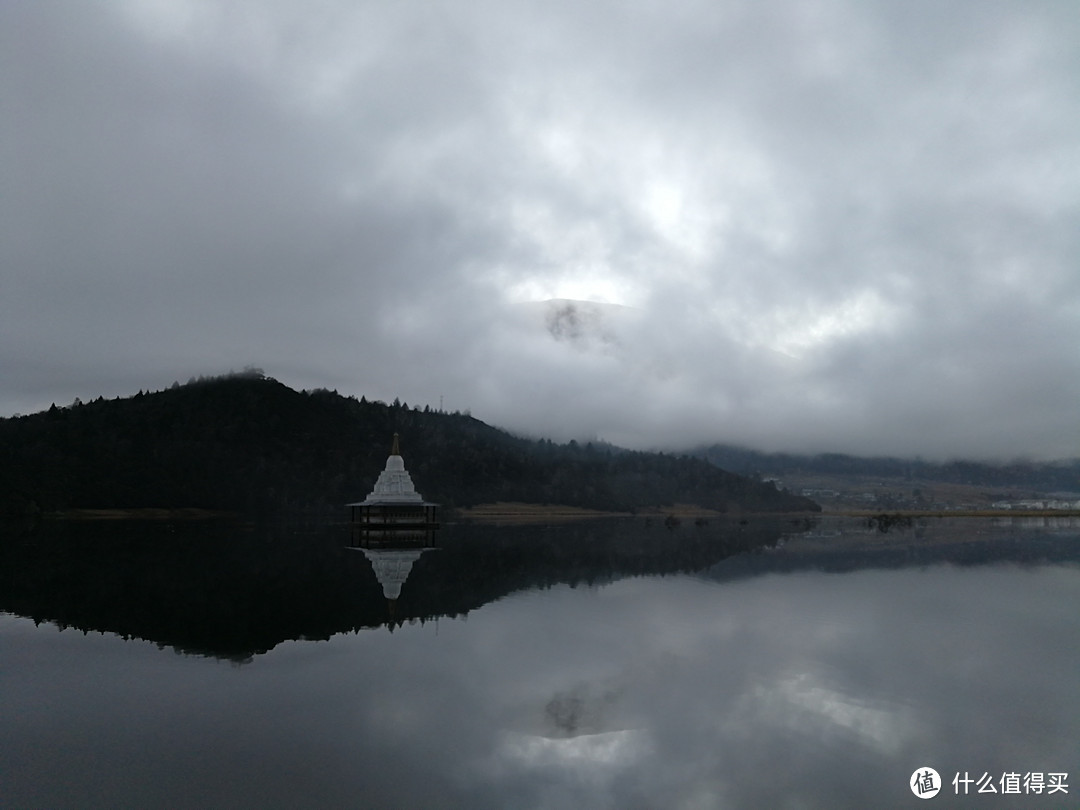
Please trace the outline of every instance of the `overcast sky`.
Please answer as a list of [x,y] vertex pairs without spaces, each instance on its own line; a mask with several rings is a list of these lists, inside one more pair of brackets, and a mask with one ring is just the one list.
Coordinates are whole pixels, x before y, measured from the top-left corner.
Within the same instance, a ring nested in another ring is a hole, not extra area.
[[[133,0],[99,3],[14,0],[0,4],[0,415],[134,392],[254,364],[289,385],[458,410],[511,430],[560,439],[594,437],[641,449],[720,441],[776,450],[984,457],[1080,456],[1080,14],[1069,0],[834,2],[588,0],[422,2]],[[548,298],[598,302],[561,314]]]

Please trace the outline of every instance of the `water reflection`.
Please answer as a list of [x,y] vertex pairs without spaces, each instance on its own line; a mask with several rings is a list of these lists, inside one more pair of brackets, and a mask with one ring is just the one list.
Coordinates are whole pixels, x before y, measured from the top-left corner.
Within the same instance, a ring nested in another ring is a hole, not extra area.
[[426,548],[406,548],[395,548],[361,549],[371,564],[377,579],[383,590],[384,597],[390,602],[396,602],[400,595],[402,586],[408,577],[413,565],[424,552],[434,550]]
[[626,577],[690,573],[724,582],[774,572],[807,570],[851,571],[874,567],[906,567],[942,563],[973,565],[1002,561],[1034,563],[1080,559],[1075,529],[1055,524],[1021,528],[998,521],[920,521],[882,533],[879,526],[858,520],[827,519],[795,523],[773,520],[668,528],[635,519],[510,528],[463,524],[440,529],[437,543],[431,530],[402,534],[359,533],[344,526],[261,526],[117,522],[44,524],[33,531],[2,537],[0,551],[0,610],[56,624],[150,640],[182,650],[243,661],[293,639],[328,639],[335,634],[383,625],[392,630],[406,623],[461,616],[517,591],[564,585],[597,585]]
[[[239,623],[231,611],[256,607],[276,630],[195,634],[203,641],[280,638],[246,667],[162,653],[154,645],[35,627],[30,620],[0,617],[0,761],[5,763],[4,801],[13,806],[377,806],[430,808],[915,807],[907,782],[915,767],[929,764],[950,779],[954,772],[1062,771],[1076,782],[1076,729],[1080,727],[1080,573],[1075,532],[1016,533],[987,524],[917,526],[886,535],[843,524],[756,534],[748,552],[732,554],[738,534],[696,534],[693,527],[641,536],[600,526],[512,531],[483,529],[440,535],[440,549],[416,557],[397,596],[399,616],[442,616],[438,624],[387,620],[385,590],[364,551],[322,528],[285,534],[212,535],[200,542],[178,528],[171,553],[147,543],[146,534],[97,540],[112,550],[114,570],[86,555],[86,535],[32,539],[2,560],[5,601],[119,624],[92,582],[132,585],[126,607],[146,605],[152,583],[164,604],[184,603],[191,614]],[[1074,807],[1078,788],[1065,795],[938,797],[941,807]],[[211,562],[214,577],[237,593],[210,610],[200,605],[214,590],[193,574]],[[304,633],[333,629],[325,643],[279,643],[282,633]],[[141,626],[160,634],[178,632],[161,616]],[[24,565],[25,584],[13,589],[9,561]],[[48,587],[76,592],[34,601]],[[141,569],[149,584],[136,586],[132,576]],[[978,565],[969,544],[984,549]],[[670,576],[639,575],[651,567]]]
[[351,548],[362,552],[370,563],[387,603],[387,615],[392,627],[397,618],[397,604],[403,586],[411,573],[414,564],[425,553],[438,550],[432,545],[434,532],[430,530],[379,530],[373,531],[354,527]]
[[244,661],[290,639],[327,639],[335,634],[381,625],[394,629],[403,623],[463,615],[516,591],[562,584],[594,584],[629,576],[701,570],[729,556],[774,542],[782,530],[775,522],[670,531],[638,521],[602,521],[575,525],[508,528],[462,525],[440,529],[437,554],[427,552],[435,542],[430,531],[412,535],[359,533],[346,526],[239,526],[227,524],[163,524],[126,522],[54,523],[0,542],[0,567],[11,573],[0,582],[0,610],[72,627],[114,632],[122,636],[147,639],[185,651]]

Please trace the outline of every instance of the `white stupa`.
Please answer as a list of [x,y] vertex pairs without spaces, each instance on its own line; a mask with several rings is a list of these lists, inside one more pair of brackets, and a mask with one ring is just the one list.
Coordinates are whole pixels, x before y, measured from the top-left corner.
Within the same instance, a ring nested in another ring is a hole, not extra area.
[[423,498],[416,490],[410,475],[405,468],[404,461],[400,454],[398,434],[394,433],[392,451],[387,459],[384,470],[380,474],[371,492],[361,504],[390,503],[423,504]]
[[390,528],[429,527],[436,525],[436,504],[426,502],[416,490],[410,475],[406,469],[399,448],[399,437],[395,432],[390,455],[372,490],[364,501],[348,504],[353,523]]

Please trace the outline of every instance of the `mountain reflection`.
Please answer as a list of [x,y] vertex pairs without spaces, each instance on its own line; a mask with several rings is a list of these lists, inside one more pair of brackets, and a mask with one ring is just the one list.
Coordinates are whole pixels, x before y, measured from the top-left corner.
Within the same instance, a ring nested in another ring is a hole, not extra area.
[[220,523],[159,523],[124,521],[46,523],[17,535],[0,537],[0,610],[66,627],[115,633],[124,637],[146,639],[190,653],[244,660],[291,639],[327,639],[338,633],[467,614],[485,604],[522,589],[607,582],[626,576],[697,571],[737,553],[776,542],[782,529],[776,522],[673,532],[638,521],[601,521],[555,527],[447,526],[438,532],[439,553],[423,553],[434,541],[411,542],[396,550],[389,541],[361,550],[346,526],[257,526]]
[[691,573],[717,581],[805,567],[829,570],[920,565],[941,561],[977,564],[997,560],[1030,561],[1076,559],[1075,529],[1012,543],[1008,527],[996,526],[992,537],[973,536],[969,529],[952,539],[946,527],[918,527],[886,536],[855,524],[795,524],[774,518],[671,528],[637,519],[600,520],[550,526],[501,527],[458,523],[419,537],[377,538],[353,536],[345,525],[259,526],[223,523],[48,522],[16,534],[7,528],[0,533],[0,610],[61,626],[145,639],[180,651],[244,661],[289,639],[328,639],[335,634],[461,616],[517,591],[565,585],[597,585],[628,577]]

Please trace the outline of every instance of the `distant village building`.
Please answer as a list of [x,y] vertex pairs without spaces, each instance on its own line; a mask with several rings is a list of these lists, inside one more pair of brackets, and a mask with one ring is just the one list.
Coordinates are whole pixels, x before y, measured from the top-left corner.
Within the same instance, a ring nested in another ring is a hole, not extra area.
[[415,488],[410,475],[406,470],[399,448],[399,437],[395,432],[392,448],[384,469],[380,474],[372,491],[365,500],[348,504],[351,521],[362,528],[397,529],[432,528],[437,526],[437,505],[425,501]]
[[1014,501],[1000,500],[992,503],[992,508],[1010,510],[1043,511],[1051,510],[1068,511],[1080,509],[1080,500],[1059,499],[1035,500],[1031,499]]

